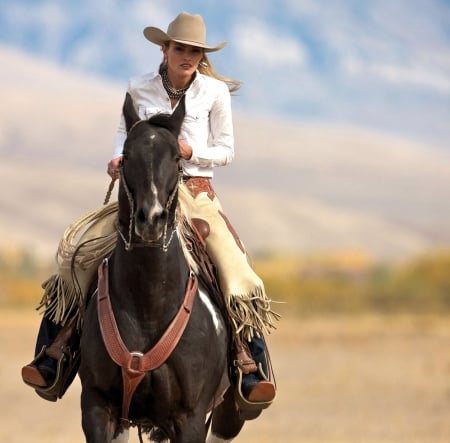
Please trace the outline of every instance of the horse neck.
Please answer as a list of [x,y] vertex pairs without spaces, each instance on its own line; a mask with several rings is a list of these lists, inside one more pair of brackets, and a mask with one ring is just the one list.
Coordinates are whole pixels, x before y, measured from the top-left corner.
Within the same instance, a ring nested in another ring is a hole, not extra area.
[[[161,247],[154,247],[142,246],[126,251],[123,242],[117,246],[113,257],[111,283],[111,299],[115,298],[119,304],[133,305],[138,309],[150,309],[153,313],[161,309],[166,310],[171,300],[177,305],[184,296],[184,291],[189,273],[189,267],[184,256],[179,240],[176,235],[167,250],[163,251]],[[127,297],[122,297],[125,291]]]

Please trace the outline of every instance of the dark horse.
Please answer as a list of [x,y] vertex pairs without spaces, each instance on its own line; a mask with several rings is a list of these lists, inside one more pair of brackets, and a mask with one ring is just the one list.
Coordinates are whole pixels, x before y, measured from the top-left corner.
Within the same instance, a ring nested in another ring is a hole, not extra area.
[[[184,97],[171,115],[158,115],[147,121],[140,121],[131,98],[127,93],[123,109],[128,134],[123,155],[119,193],[118,234],[117,244],[107,264],[110,273],[106,277],[112,309],[123,344],[138,359],[155,345],[164,333],[182,305],[192,274],[184,255],[177,232],[176,213],[180,155],[177,139],[185,113]],[[81,341],[81,364],[79,372],[82,385],[81,401],[83,430],[88,443],[107,443],[128,440],[128,425],[140,425],[146,430],[153,429],[151,438],[179,443],[197,443],[205,441],[207,431],[205,423],[208,412],[224,393],[224,400],[213,410],[212,431],[223,438],[211,437],[213,441],[225,441],[237,435],[244,423],[235,405],[233,390],[228,380],[228,349],[230,339],[223,313],[210,302],[201,286],[195,295],[187,325],[173,351],[164,362],[144,375],[131,398],[127,415],[123,417],[123,405],[124,391],[121,367],[112,360],[102,337],[98,316],[98,306],[94,299],[87,307]]]

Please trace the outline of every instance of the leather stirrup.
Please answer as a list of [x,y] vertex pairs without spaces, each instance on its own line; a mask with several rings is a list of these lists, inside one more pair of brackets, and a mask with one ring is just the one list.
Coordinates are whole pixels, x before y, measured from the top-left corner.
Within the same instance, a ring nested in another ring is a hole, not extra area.
[[[78,348],[76,350],[72,350],[67,346],[61,353],[60,357],[57,361],[56,377],[54,381],[51,385],[43,387],[36,386],[32,386],[38,395],[46,400],[55,402],[63,396],[77,374],[80,362],[80,352]],[[47,347],[44,345],[41,350],[30,364],[31,365],[37,365],[40,359],[46,356]]]
[[[236,366],[236,378],[235,393],[236,401],[238,405],[242,412],[246,415],[246,419],[249,420],[257,417],[262,410],[267,408],[272,404],[276,397],[269,401],[259,402],[254,402],[247,400],[242,392],[243,373],[242,369],[238,366]],[[270,381],[262,369],[262,366],[260,362],[257,369],[258,374],[261,379],[266,381]],[[257,414],[254,417],[253,414]]]

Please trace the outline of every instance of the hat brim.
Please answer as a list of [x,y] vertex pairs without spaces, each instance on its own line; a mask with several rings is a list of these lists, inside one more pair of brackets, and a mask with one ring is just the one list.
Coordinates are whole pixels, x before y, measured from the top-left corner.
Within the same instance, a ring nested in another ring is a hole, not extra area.
[[161,46],[168,41],[172,41],[192,46],[199,47],[203,48],[205,52],[212,52],[217,51],[221,49],[226,46],[227,42],[223,42],[213,47],[200,42],[190,41],[171,38],[168,34],[164,32],[160,29],[155,27],[146,27],[143,32],[146,39],[155,44]]

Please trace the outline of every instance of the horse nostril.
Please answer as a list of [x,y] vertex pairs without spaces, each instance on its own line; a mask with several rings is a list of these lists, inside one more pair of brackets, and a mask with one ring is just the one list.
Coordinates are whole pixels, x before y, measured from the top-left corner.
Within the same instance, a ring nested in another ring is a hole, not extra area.
[[146,215],[143,209],[140,209],[137,214],[137,222],[141,223],[145,223],[147,219]]
[[158,220],[162,213],[164,209],[158,201],[152,202],[145,201],[140,204],[136,209],[135,219],[136,223],[142,226],[150,226],[154,224]]

